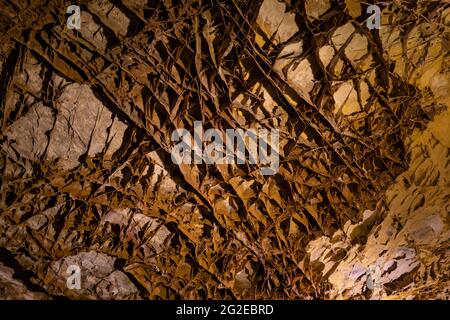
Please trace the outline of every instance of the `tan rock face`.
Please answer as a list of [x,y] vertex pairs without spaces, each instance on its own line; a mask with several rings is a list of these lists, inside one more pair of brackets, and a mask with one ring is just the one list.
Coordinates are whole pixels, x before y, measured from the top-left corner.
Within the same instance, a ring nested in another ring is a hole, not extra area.
[[328,281],[331,287],[328,292],[330,298],[369,298],[373,299],[440,298],[446,297],[449,284],[449,259],[448,250],[450,235],[448,220],[450,209],[448,201],[450,195],[448,187],[450,179],[449,159],[450,155],[444,141],[436,139],[435,135],[439,127],[450,125],[450,112],[446,111],[438,116],[429,125],[425,131],[413,134],[409,147],[410,158],[409,169],[397,178],[395,182],[386,192],[387,206],[386,210],[367,211],[360,223],[356,224],[347,223],[341,231],[337,231],[331,238],[323,237],[310,243],[307,249],[308,253],[305,268],[324,264],[321,281]]
[[[4,3],[0,15],[0,126],[0,298],[49,299],[64,297],[75,299],[422,299],[449,298],[450,122],[448,32],[450,9],[433,1],[392,1],[382,6],[381,29],[368,31],[364,2],[357,0],[333,1],[297,1],[265,0],[222,1],[220,6],[192,0],[176,6],[169,1],[111,0],[87,1],[81,11],[81,30],[69,30],[65,23],[67,7],[60,1],[10,1]],[[274,176],[261,176],[260,166],[245,159],[244,164],[176,164],[171,160],[172,132],[179,127],[193,133],[194,120],[223,133],[230,129],[279,129],[280,168]],[[78,271],[80,288],[67,284]]]
[[[92,251],[87,252],[81,252],[74,256],[68,256],[53,263],[50,269],[46,275],[47,279],[52,278],[52,283],[66,295],[73,298],[96,299],[136,299],[140,298],[139,291],[129,278],[123,271],[115,270],[114,264],[116,259],[108,255]],[[67,287],[68,275],[71,275],[70,266],[76,266],[80,268],[80,289],[75,291]]]
[[305,2],[305,6],[306,12],[308,16],[315,19],[319,19],[321,15],[323,15],[326,11],[330,9],[331,5],[329,0],[320,0],[318,1],[308,0],[306,1]]
[[269,37],[273,37],[275,41],[283,43],[287,41],[299,30],[297,25],[295,21],[295,14],[286,12],[286,4],[281,1],[275,0],[265,0],[262,4],[259,10],[258,18],[257,23],[262,29]]
[[50,299],[52,298],[43,292],[37,292],[30,288],[20,280],[16,279],[15,276],[16,271],[13,268],[5,266],[3,263],[0,263],[0,296],[2,299],[21,300],[33,300]]

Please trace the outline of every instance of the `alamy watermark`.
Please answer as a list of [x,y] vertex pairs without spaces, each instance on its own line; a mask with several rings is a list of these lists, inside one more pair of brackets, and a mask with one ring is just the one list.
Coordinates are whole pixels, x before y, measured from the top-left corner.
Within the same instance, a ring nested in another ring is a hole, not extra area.
[[66,285],[68,289],[77,289],[77,290],[81,289],[81,269],[78,265],[75,264],[69,265],[65,273],[69,275],[66,280]]
[[376,266],[370,266],[368,269],[368,275],[366,281],[366,285],[369,290],[381,289],[381,271],[379,265],[374,265]]
[[81,28],[81,11],[79,6],[75,5],[71,5],[67,8],[66,13],[71,15],[67,18],[66,24],[68,29],[75,29],[80,30]]
[[371,30],[376,29],[380,29],[381,27],[381,10],[379,6],[375,5],[369,5],[366,10],[366,13],[371,15],[366,21],[367,28]]
[[201,121],[194,121],[194,129],[193,136],[187,129],[178,129],[174,130],[171,136],[172,142],[176,142],[171,151],[171,158],[174,163],[178,165],[183,164],[199,164],[203,163],[210,164],[257,164],[261,166],[260,171],[263,175],[274,175],[279,169],[279,129],[249,129],[244,131],[243,129],[226,129],[225,138],[221,131],[213,128],[204,131],[203,126]]

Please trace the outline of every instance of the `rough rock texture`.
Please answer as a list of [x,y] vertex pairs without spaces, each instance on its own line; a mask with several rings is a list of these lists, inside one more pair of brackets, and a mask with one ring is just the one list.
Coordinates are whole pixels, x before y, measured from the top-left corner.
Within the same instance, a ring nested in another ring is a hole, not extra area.
[[[381,30],[366,29],[366,4],[360,0],[332,1],[224,0],[213,6],[210,1],[192,0],[180,6],[169,0],[81,1],[81,30],[69,30],[66,25],[68,2],[57,0],[1,2],[0,7],[0,297],[27,299],[170,299],[241,298],[308,299],[449,298],[450,153],[449,46],[450,7],[446,1],[383,1]],[[183,127],[192,133],[194,120],[202,120],[206,128],[280,129],[280,169],[275,176],[262,176],[258,166],[247,162],[241,165],[174,164],[170,158],[172,130]],[[73,265],[81,270],[80,290],[66,285]]]
[[408,170],[396,178],[395,182],[386,192],[386,207],[364,212],[363,220],[357,224],[348,223],[330,237],[322,237],[310,242],[307,249],[308,254],[304,262],[304,268],[310,268],[311,273],[330,284],[328,298],[363,298],[382,299],[386,298],[401,299],[417,298],[424,299],[436,298],[443,299],[450,297],[450,230],[449,225],[450,201],[450,159],[448,137],[440,136],[439,131],[450,126],[450,111],[441,114],[422,132],[416,132],[412,135],[409,149],[410,161]]
[[13,268],[8,267],[1,263],[0,264],[0,297],[3,299],[19,300],[22,299],[30,300],[51,299],[48,295],[42,292],[36,292],[22,281],[15,278],[17,271]]

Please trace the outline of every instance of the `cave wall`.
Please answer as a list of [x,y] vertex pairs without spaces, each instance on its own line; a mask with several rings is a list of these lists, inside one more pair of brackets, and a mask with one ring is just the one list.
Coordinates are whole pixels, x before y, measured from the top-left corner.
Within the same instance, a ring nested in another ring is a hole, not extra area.
[[[449,168],[448,31],[450,7],[443,1],[392,1],[382,7],[381,30],[366,28],[366,6],[359,1],[220,1],[216,4],[190,0],[183,6],[171,1],[81,1],[81,29],[69,30],[66,25],[68,2],[48,0],[2,2],[0,13],[1,116],[0,257],[0,280],[4,285],[1,298],[175,299],[234,298],[310,299],[449,298]],[[255,164],[236,165],[174,164],[170,159],[171,133],[176,127],[192,131],[195,119],[223,131],[230,127],[280,129],[280,168],[276,175],[263,177]],[[81,268],[82,289],[67,288],[67,268],[74,264]]]

